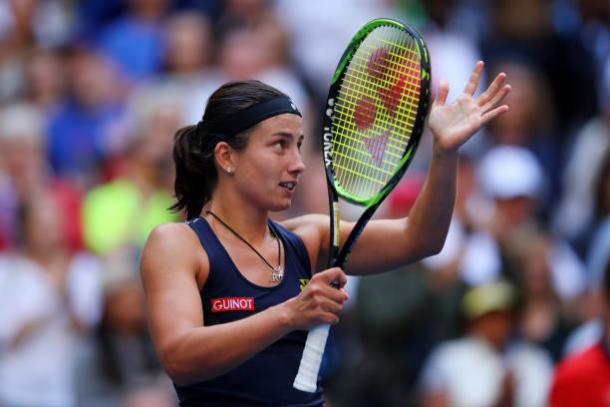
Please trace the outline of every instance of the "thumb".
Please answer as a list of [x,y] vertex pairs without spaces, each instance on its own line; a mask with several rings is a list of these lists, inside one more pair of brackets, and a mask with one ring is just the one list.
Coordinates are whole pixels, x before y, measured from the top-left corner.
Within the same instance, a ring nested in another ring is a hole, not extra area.
[[323,271],[318,274],[320,274],[320,278],[328,284],[334,285],[338,288],[342,287],[346,284],[347,280],[345,274],[341,268],[337,267],[334,267]]

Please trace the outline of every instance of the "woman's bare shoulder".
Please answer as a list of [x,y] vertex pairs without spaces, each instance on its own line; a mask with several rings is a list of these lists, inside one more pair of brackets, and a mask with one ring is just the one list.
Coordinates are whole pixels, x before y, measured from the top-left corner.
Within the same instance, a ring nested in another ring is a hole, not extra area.
[[190,246],[198,242],[197,236],[189,225],[183,222],[172,222],[170,223],[164,223],[157,226],[153,229],[148,238],[145,248],[151,246],[158,250],[159,249],[174,249],[179,248],[184,245]]
[[142,274],[155,274],[160,271],[171,268],[173,270],[182,270],[186,272],[200,272],[202,265],[207,265],[207,257],[204,250],[201,250],[201,245],[195,233],[188,224],[175,222],[176,223],[167,223],[156,226],[150,234],[145,245],[142,255],[141,266]]

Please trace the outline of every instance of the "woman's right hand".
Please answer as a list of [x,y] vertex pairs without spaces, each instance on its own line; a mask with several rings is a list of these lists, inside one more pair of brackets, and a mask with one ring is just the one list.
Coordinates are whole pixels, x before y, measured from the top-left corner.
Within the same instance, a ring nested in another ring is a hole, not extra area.
[[343,304],[348,298],[348,294],[343,288],[347,281],[345,273],[339,267],[335,267],[314,274],[312,278],[298,296],[282,304],[288,308],[291,322],[295,329],[307,330],[316,325],[325,324],[336,324],[339,320],[339,314],[343,308]]

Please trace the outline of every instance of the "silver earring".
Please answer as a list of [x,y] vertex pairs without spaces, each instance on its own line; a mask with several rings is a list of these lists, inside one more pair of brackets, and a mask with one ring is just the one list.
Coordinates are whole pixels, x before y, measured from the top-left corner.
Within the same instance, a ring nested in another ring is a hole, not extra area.
[[232,167],[227,167],[226,171],[229,175],[232,174],[233,170]]

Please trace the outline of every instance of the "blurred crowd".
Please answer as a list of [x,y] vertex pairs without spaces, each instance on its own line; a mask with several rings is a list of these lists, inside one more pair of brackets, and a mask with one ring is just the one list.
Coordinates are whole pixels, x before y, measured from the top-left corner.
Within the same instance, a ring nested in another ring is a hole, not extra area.
[[[480,406],[501,405],[546,406],[560,363],[602,340],[607,312],[601,287],[610,263],[610,3],[606,0],[138,0],[6,0],[0,2],[0,406],[170,406],[176,403],[171,384],[161,368],[149,338],[138,271],[139,253],[149,232],[159,223],[182,220],[181,214],[171,213],[173,178],[171,149],[176,128],[199,121],[209,94],[225,81],[257,78],[289,94],[306,117],[305,171],[293,207],[277,219],[312,212],[327,212],[319,124],[330,79],[345,45],[363,23],[379,16],[405,19],[423,33],[431,54],[433,94],[441,78],[450,81],[450,100],[458,95],[477,59],[486,61],[486,78],[505,71],[513,89],[507,100],[511,110],[478,134],[462,148],[455,213],[444,249],[438,255],[389,273],[350,280],[351,299],[340,324],[333,330],[323,366],[329,406]],[[431,153],[431,137],[425,133],[413,165],[376,216],[406,216],[422,185]]]

